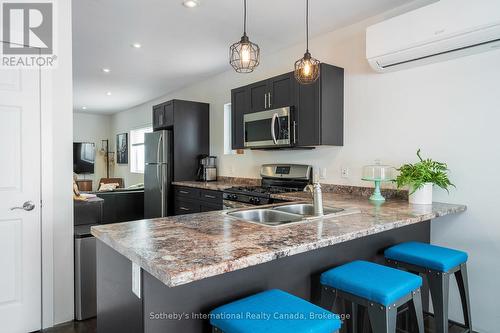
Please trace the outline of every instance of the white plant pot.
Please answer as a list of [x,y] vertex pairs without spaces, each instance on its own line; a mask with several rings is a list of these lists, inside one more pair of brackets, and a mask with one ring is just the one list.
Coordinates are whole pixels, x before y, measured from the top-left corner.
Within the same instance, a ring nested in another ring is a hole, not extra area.
[[[425,183],[424,186],[417,190],[412,194],[409,195],[409,203],[412,204],[423,204],[427,205],[432,204],[433,188],[433,183]],[[412,187],[411,189],[410,187],[410,194],[413,190]]]

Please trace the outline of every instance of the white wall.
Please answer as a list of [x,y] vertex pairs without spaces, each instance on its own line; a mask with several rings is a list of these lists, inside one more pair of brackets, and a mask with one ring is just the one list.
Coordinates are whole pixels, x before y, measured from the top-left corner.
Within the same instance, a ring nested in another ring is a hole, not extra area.
[[[100,153],[101,145],[101,140],[109,139],[111,142],[114,136],[110,135],[111,131],[110,126],[110,116],[106,115],[83,113],[74,113],[73,121],[73,142],[91,142],[95,144],[96,150],[94,174],[86,175],[79,175],[79,179],[93,179],[93,191],[97,190],[99,180],[106,177],[106,162],[103,154]],[[113,163],[110,163],[110,178],[113,173]],[[112,151],[112,144],[110,141],[110,151]]]
[[[127,128],[150,121],[152,105],[174,98],[209,102],[211,110],[210,130],[211,134],[211,154],[219,155],[219,173],[226,176],[257,177],[259,166],[264,163],[277,162],[310,163],[327,169],[327,183],[360,185],[367,185],[361,178],[361,167],[378,159],[395,166],[416,159],[415,152],[421,147],[424,155],[449,163],[452,181],[458,186],[449,196],[444,191],[435,191],[436,200],[467,204],[469,208],[466,213],[436,220],[432,225],[432,242],[465,250],[470,254],[469,266],[474,327],[480,332],[496,332],[500,317],[495,307],[499,295],[496,281],[500,273],[497,256],[500,251],[500,229],[495,202],[500,196],[496,169],[500,162],[500,152],[496,146],[500,138],[498,127],[500,120],[500,86],[497,81],[500,76],[500,50],[389,74],[377,74],[371,71],[365,59],[365,26],[381,18],[374,18],[342,30],[324,35],[312,40],[310,49],[313,55],[322,61],[345,68],[345,145],[341,147],[325,147],[310,151],[289,151],[275,152],[248,151],[243,155],[223,155],[223,105],[230,101],[230,89],[291,70],[295,60],[303,54],[303,44],[270,55],[263,53],[261,66],[253,74],[243,75],[228,71],[210,79],[117,114],[113,116],[114,128]],[[460,307],[454,285],[452,284],[451,318],[461,320]],[[343,165],[350,168],[350,176],[347,180],[340,177],[340,169]]]
[[49,327],[55,324],[68,321],[73,319],[74,306],[73,297],[73,211],[72,188],[72,144],[73,138],[72,59],[71,10],[71,1],[57,1],[55,7],[55,37],[57,45],[58,66],[54,69],[43,70],[41,79],[42,111],[42,168],[41,173],[42,191],[42,295],[43,327]]
[[[129,133],[129,155],[130,153],[130,131],[134,129],[147,127],[152,125],[152,117],[151,112],[128,112],[127,114],[121,113],[118,115],[116,114],[111,117],[110,134],[110,146],[114,152],[116,149],[116,135],[122,133]],[[114,177],[124,178],[125,187],[144,182],[144,175],[140,173],[130,173],[130,159],[129,157],[129,164],[117,164],[116,160],[113,169],[113,173]]]

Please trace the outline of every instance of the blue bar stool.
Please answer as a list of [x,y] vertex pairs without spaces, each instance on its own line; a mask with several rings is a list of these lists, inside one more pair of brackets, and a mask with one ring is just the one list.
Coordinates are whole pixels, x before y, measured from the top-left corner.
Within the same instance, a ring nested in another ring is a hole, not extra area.
[[425,275],[429,285],[434,311],[435,323],[437,332],[442,333],[448,333],[448,317],[449,283],[450,275],[455,274],[461,298],[465,325],[472,332],[470,304],[468,285],[467,269],[466,262],[469,256],[465,252],[452,249],[419,242],[407,242],[388,248],[384,253],[388,264],[394,267],[401,268],[419,274]]
[[[322,286],[322,296],[321,305],[325,308],[330,308],[338,306],[340,301],[349,301],[356,307],[360,306],[367,311],[373,333],[395,333],[398,307],[409,302],[410,308],[415,312],[419,333],[424,333],[423,315],[420,288],[423,280],[420,276],[385,266],[365,261],[355,261],[326,271],[322,274],[320,279]],[[353,317],[353,331],[357,331],[356,318]]]
[[237,333],[286,333],[290,332],[299,333],[331,333],[338,332],[341,326],[341,322],[338,315],[334,314],[291,294],[285,292],[277,289],[274,289],[256,294],[219,307],[210,312],[210,322],[212,326],[212,332]]

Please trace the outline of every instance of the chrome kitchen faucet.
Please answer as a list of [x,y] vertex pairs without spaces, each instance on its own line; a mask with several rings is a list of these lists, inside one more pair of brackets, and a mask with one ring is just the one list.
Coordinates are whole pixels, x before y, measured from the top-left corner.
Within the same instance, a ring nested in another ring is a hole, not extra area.
[[321,186],[319,182],[315,182],[314,184],[311,184],[304,187],[304,192],[310,191],[312,194],[313,199],[314,215],[317,216],[322,216],[324,215],[323,206],[322,193]]

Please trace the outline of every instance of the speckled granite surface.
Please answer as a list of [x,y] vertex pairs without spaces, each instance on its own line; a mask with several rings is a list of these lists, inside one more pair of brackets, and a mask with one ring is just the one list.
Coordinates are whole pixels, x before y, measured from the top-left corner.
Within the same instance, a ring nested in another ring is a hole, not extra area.
[[255,186],[260,185],[260,179],[244,178],[219,177],[217,181],[204,182],[202,181],[180,181],[172,182],[173,185],[190,187],[203,189],[214,190],[222,191],[228,188],[235,186]]
[[[248,178],[228,177],[222,176],[216,181],[211,182],[193,181],[183,181],[173,182],[173,185],[184,186],[205,189],[222,191],[233,186],[258,186],[262,183],[260,179]],[[344,185],[326,184],[321,184],[323,192],[330,192],[334,193],[359,196],[368,198],[373,192],[373,187],[368,187]],[[408,197],[408,191],[404,190],[390,189],[382,189],[383,196],[387,199],[401,199],[406,200]]]
[[[378,207],[361,197],[342,194],[324,193],[324,205],[349,208],[358,207],[362,213],[331,218],[325,218],[276,228],[250,223],[228,216],[221,211],[178,216],[159,219],[145,220],[92,227],[92,234],[105,243],[132,261],[138,264],[169,287],[173,287],[209,277],[271,261],[283,257],[309,251],[415,223],[466,210],[466,206],[440,203],[427,206],[419,205],[410,205],[404,200],[391,200]],[[288,199],[301,199],[308,198],[308,193],[290,193],[280,197]]]
[[[368,198],[372,195],[374,191],[374,187],[353,186],[347,185],[325,184],[321,184],[322,190],[324,192],[331,192],[340,194],[344,194],[355,195],[363,197]],[[397,199],[408,200],[408,190],[402,190],[386,188],[382,188],[381,191],[383,196],[387,199]]]

